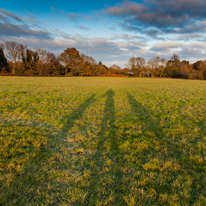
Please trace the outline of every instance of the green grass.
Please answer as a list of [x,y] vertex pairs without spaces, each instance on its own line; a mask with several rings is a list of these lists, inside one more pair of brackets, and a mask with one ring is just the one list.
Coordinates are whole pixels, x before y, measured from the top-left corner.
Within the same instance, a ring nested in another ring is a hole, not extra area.
[[66,78],[0,77],[0,155],[1,159],[0,166],[0,205],[122,205],[206,205],[206,81],[160,79],[118,78]]

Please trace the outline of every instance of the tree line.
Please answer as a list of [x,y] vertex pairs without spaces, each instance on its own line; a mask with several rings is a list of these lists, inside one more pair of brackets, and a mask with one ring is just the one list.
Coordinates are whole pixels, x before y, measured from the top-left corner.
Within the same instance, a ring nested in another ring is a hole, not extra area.
[[165,77],[174,78],[197,79],[206,79],[206,61],[202,61],[200,60],[192,64],[188,61],[184,60],[180,61],[180,57],[176,54],[171,56],[170,60],[156,56],[152,58],[147,62],[143,57],[131,57],[123,70],[117,65],[115,64],[109,67],[105,66],[101,61],[97,63],[94,58],[81,53],[75,48],[68,48],[59,55],[50,52],[40,48],[29,49],[27,46],[13,41],[6,41],[0,44],[0,74],[22,75],[49,76],[60,76],[62,75],[69,76],[118,76],[122,75],[142,77]]
[[180,57],[176,54],[173,54],[170,59],[171,60],[168,60],[164,58],[156,57],[158,56],[151,58],[147,63],[143,57],[134,57],[130,58],[127,64],[128,71],[130,70],[133,72],[134,76],[143,77],[151,76],[152,77],[161,77],[176,78],[193,79],[197,79],[206,80],[206,61],[202,61],[200,60],[192,64],[191,65],[189,61],[185,60],[180,61]]

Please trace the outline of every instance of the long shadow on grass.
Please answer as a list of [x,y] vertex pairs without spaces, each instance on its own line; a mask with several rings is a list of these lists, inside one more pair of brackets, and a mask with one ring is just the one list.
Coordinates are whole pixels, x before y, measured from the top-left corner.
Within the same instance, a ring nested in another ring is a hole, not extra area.
[[[157,192],[170,195],[178,195],[179,199],[182,204],[194,204],[199,197],[205,193],[205,186],[201,181],[204,177],[204,163],[198,165],[193,161],[191,161],[190,157],[191,155],[189,145],[186,149],[184,145],[180,144],[177,140],[177,142],[170,137],[166,137],[163,129],[155,118],[143,105],[136,101],[134,97],[130,94],[128,94],[128,100],[131,106],[134,113],[138,118],[142,122],[147,126],[143,132],[148,131],[154,133],[155,137],[148,137],[145,134],[145,140],[151,141],[155,139],[159,141],[160,145],[160,149],[156,149],[151,147],[147,150],[146,148],[144,155],[140,156],[142,157],[141,161],[143,166],[146,163],[151,161],[151,159],[159,159],[161,162],[159,166],[161,169],[155,170],[152,166],[153,163],[151,163],[151,170],[147,168],[144,172],[144,175],[149,177],[151,172],[156,173],[158,178],[162,177],[162,184],[156,182],[155,185],[149,187],[153,187]],[[170,171],[164,170],[162,163],[172,160],[177,162],[180,167],[179,169],[170,169]],[[172,185],[178,178],[182,178],[182,182],[177,184],[184,184],[176,188]],[[186,174],[192,182],[191,186],[187,186],[187,179],[184,180]],[[184,191],[188,191],[189,191],[188,195],[184,195]],[[156,196],[156,201],[158,201],[159,195],[158,193]]]
[[83,115],[85,111],[94,100],[94,98],[95,94],[91,95],[84,103],[80,104],[78,108],[72,111],[73,112],[69,115],[65,115],[61,120],[64,124],[64,125],[61,130],[61,132],[69,131],[74,125],[75,121],[81,119],[81,118]]
[[[21,205],[26,202],[30,203],[41,204],[39,203],[46,204],[47,199],[44,195],[48,184],[53,184],[51,179],[48,179],[47,176],[50,168],[46,168],[49,160],[57,150],[61,149],[60,147],[65,137],[65,133],[71,129],[74,125],[76,120],[81,119],[85,111],[94,100],[95,93],[89,97],[89,98],[70,114],[63,117],[61,121],[64,122],[64,125],[60,131],[53,127],[49,125],[46,129],[41,130],[36,126],[32,129],[39,131],[43,130],[42,131],[47,139],[48,143],[46,145],[42,145],[37,149],[31,145],[26,154],[30,156],[27,162],[24,162],[24,170],[19,174],[14,171],[7,171],[5,167],[5,174],[14,173],[14,179],[9,186],[5,186],[1,187],[2,193],[2,205]],[[56,132],[61,134],[57,137],[51,134],[51,131]],[[58,159],[55,159],[52,165],[57,166],[59,162]],[[53,204],[58,204],[59,201],[57,197],[54,198]],[[62,190],[66,190],[67,185],[62,185],[58,187],[62,189]],[[34,123],[37,125],[39,123]],[[12,155],[10,158],[12,159]],[[54,187],[54,191],[56,190]],[[52,195],[52,189],[51,192]]]
[[[92,169],[91,179],[90,184],[90,188],[87,196],[86,201],[88,205],[96,205],[101,202],[109,198],[109,196],[113,196],[115,199],[111,202],[117,204],[118,200],[117,200],[115,195],[117,195],[119,191],[119,186],[121,183],[121,174],[117,156],[119,152],[118,146],[118,142],[115,136],[116,130],[114,126],[115,118],[114,96],[115,94],[111,88],[103,95],[107,97],[105,106],[104,111],[104,115],[102,121],[102,126],[100,131],[98,135],[99,137],[97,148],[95,155],[92,157],[92,161],[94,161],[94,169]],[[105,168],[106,166],[106,159],[108,158],[113,161],[107,171]],[[112,178],[109,183],[107,178]],[[110,146],[110,150],[108,152],[108,145]],[[106,203],[110,205],[110,202]]]

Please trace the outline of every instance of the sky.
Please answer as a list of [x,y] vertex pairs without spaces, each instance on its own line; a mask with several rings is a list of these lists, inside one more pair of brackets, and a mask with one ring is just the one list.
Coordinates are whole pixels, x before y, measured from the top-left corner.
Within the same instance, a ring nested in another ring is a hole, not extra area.
[[14,41],[26,45],[31,49],[36,47],[40,47],[54,53],[59,54],[68,48],[74,47],[82,53],[93,57],[97,62],[102,61],[102,63],[108,66],[115,64],[123,68],[131,57],[143,57],[147,60],[155,56],[169,59],[175,53],[179,55],[181,60],[187,60],[193,62],[206,59],[206,0],[136,0],[132,1],[128,0],[60,0],[38,0],[34,1],[16,0],[8,0],[0,2],[0,43],[6,41]]

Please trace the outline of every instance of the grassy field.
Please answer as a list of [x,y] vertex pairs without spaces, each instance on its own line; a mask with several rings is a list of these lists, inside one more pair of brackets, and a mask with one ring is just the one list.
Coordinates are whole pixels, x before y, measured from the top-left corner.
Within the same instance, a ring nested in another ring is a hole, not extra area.
[[66,78],[0,77],[0,155],[1,159],[0,168],[0,205],[123,205],[206,205],[206,81],[191,81],[187,80],[123,78]]

